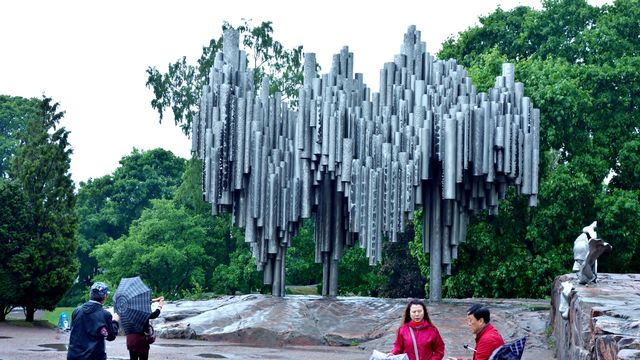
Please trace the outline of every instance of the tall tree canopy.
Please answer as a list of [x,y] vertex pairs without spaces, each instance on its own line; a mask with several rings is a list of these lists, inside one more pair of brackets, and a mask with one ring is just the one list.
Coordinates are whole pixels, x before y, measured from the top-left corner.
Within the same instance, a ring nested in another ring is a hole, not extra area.
[[40,100],[36,98],[27,99],[20,97],[14,97],[6,95],[0,95],[0,177],[5,178],[8,176],[8,171],[10,164],[10,157],[14,155],[19,144],[17,136],[19,132],[24,130],[28,120],[36,118],[40,115]]
[[640,239],[637,235],[639,198],[637,149],[640,135],[640,7],[637,0],[616,0],[613,5],[593,7],[583,0],[546,0],[541,11],[520,6],[510,11],[499,9],[481,19],[479,24],[446,41],[438,58],[454,58],[469,68],[474,81],[484,90],[498,73],[495,69],[501,62],[510,61],[516,63],[516,78],[524,83],[527,94],[541,110],[541,156],[539,206],[528,210],[513,193],[500,208],[500,213],[495,219],[481,213],[469,227],[468,242],[462,245],[453,275],[446,281],[447,296],[541,297],[547,295],[549,286],[555,276],[571,271],[573,242],[583,227],[598,219],[598,235],[613,244],[614,256],[603,255],[599,263],[599,271],[639,272]]
[[[256,268],[254,264],[248,260],[251,254],[244,246],[244,239],[240,231],[232,226],[229,214],[224,214],[214,217],[210,215],[210,205],[202,199],[200,161],[193,159],[187,162],[180,185],[172,191],[173,196],[169,198],[153,198],[144,208],[140,216],[132,221],[126,232],[117,238],[110,239],[100,244],[94,244],[88,256],[95,260],[95,266],[103,271],[95,277],[116,284],[121,277],[141,276],[154,291],[174,299],[213,291],[234,293],[238,290],[250,291],[259,287]],[[122,173],[119,168],[115,173]],[[236,276],[243,273],[247,276]]]
[[144,209],[150,206],[152,199],[170,199],[180,184],[185,167],[185,160],[164,149],[156,149],[145,151],[134,149],[132,153],[120,159],[120,166],[111,174],[80,184],[76,212],[80,220],[77,236],[79,241],[79,245],[77,254],[81,264],[79,279],[78,292],[84,294],[82,290],[93,282],[93,277],[99,273],[98,263],[90,254],[96,246],[126,235],[132,222],[140,217]]
[[32,235],[20,255],[16,270],[23,274],[21,281],[22,295],[16,304],[24,308],[27,321],[32,321],[36,309],[52,310],[63,296],[75,278],[79,263],[74,257],[77,245],[74,235],[77,227],[77,218],[74,211],[75,202],[74,185],[69,172],[71,149],[68,139],[69,132],[63,127],[59,129],[58,125],[65,112],[58,112],[59,104],[53,103],[51,98],[43,96],[37,117],[28,119],[24,128],[17,134],[18,146],[15,154],[12,158],[8,174],[19,186],[32,213],[30,228]]
[[[158,112],[161,122],[166,110],[171,109],[173,113],[175,124],[180,126],[185,134],[189,134],[192,121],[198,112],[201,92],[203,88],[208,82],[209,72],[214,63],[216,53],[223,47],[223,40],[221,35],[218,39],[211,39],[208,46],[203,47],[201,56],[195,65],[188,64],[185,56],[174,63],[169,65],[166,73],[162,73],[156,67],[148,67],[147,72],[147,87],[152,88],[155,96],[150,105]],[[270,82],[270,94],[278,91],[282,93],[285,99],[296,100],[298,92],[298,84],[302,83],[303,76],[302,55],[302,45],[292,49],[287,49],[272,37],[273,29],[271,22],[263,22],[253,28],[249,21],[245,22],[236,28],[241,34],[242,43],[248,54],[247,60],[254,71],[254,84],[258,87],[264,77],[268,78]],[[223,31],[232,25],[225,21],[222,27]]]

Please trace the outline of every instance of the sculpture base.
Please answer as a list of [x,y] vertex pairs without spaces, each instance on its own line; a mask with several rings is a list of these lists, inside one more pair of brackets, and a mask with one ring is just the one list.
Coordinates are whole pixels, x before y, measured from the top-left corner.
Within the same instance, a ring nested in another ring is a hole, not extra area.
[[[560,360],[596,359],[601,360],[623,360],[640,359],[640,274],[618,274],[598,273],[598,282],[585,285],[579,285],[576,274],[569,274],[560,276],[555,279],[552,292],[552,304],[550,320],[556,344],[556,358]],[[563,319],[558,308],[561,302],[562,282],[569,281],[573,286],[568,298],[569,308],[568,320]]]

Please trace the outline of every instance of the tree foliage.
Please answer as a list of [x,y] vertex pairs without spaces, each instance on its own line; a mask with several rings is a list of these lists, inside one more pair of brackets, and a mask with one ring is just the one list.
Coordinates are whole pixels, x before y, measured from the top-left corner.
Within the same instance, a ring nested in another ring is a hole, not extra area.
[[191,290],[197,287],[205,287],[212,272],[220,239],[212,236],[208,227],[209,219],[189,213],[185,208],[178,207],[170,200],[151,200],[151,206],[143,211],[139,219],[133,222],[127,235],[97,246],[92,254],[105,270],[99,277],[116,284],[123,277],[141,276],[147,285],[156,292],[170,296],[174,298],[184,290]]
[[357,246],[346,249],[338,265],[338,294],[342,295],[373,296],[377,295],[382,279],[378,274],[380,273],[380,264],[369,265],[369,260],[366,256],[366,250]]
[[[151,106],[157,111],[161,123],[167,110],[171,108],[175,124],[180,126],[185,134],[189,134],[193,120],[198,113],[201,91],[207,83],[210,70],[214,63],[216,53],[222,49],[223,42],[222,35],[217,39],[211,39],[208,46],[203,47],[202,54],[195,65],[190,65],[185,56],[170,65],[165,73],[160,72],[156,67],[150,67],[146,70],[148,76],[146,86],[154,90],[154,97],[151,102]],[[302,57],[302,45],[292,49],[287,49],[279,42],[273,38],[273,28],[271,22],[264,22],[254,27],[246,20],[242,25],[235,27],[241,35],[241,43],[248,55],[247,60],[253,71],[255,87],[259,86],[265,76],[270,82],[270,93],[281,92],[284,98],[296,102],[298,85],[302,83],[303,76]],[[223,31],[233,26],[225,21],[222,26]]]
[[32,214],[30,226],[33,234],[16,262],[16,270],[24,275],[21,283],[23,294],[16,305],[22,306],[25,311],[27,321],[32,321],[36,309],[52,310],[65,293],[75,278],[78,264],[74,256],[77,245],[74,235],[77,227],[77,219],[74,209],[76,197],[74,193],[74,185],[69,172],[71,149],[68,140],[69,132],[64,128],[57,127],[65,112],[58,112],[59,104],[43,96],[38,118],[28,119],[23,130],[18,133],[18,148],[11,162],[8,176],[17,183],[25,197]]
[[382,297],[397,298],[425,298],[426,293],[425,290],[426,281],[419,266],[419,260],[415,257],[411,257],[412,248],[410,244],[415,237],[414,230],[414,226],[408,225],[405,233],[399,236],[397,242],[385,242],[383,245],[383,252],[384,256],[377,273],[380,280],[378,287],[377,295]]
[[300,229],[298,234],[291,241],[292,245],[287,249],[286,258],[286,269],[285,276],[287,285],[310,285],[322,283],[322,265],[315,262],[314,224],[311,219],[306,219]]
[[40,100],[36,98],[27,99],[20,97],[14,97],[6,95],[0,95],[0,178],[7,178],[11,155],[14,155],[19,144],[18,133],[24,130],[28,120],[38,118],[40,113]]
[[6,317],[19,302],[23,293],[23,275],[20,271],[21,267],[20,263],[29,242],[34,236],[31,225],[32,219],[32,214],[26,197],[18,184],[13,181],[0,178],[0,321],[4,321]]
[[531,209],[514,193],[501,203],[499,216],[489,217],[482,213],[472,219],[466,241],[459,249],[459,258],[454,264],[454,272],[445,282],[445,296],[545,297],[554,277],[571,271],[573,242],[583,227],[597,219],[599,236],[612,243],[615,256],[602,255],[598,271],[639,272],[636,225],[638,194],[637,168],[640,115],[638,107],[640,100],[640,26],[640,9],[636,0],[618,0],[612,5],[593,7],[583,0],[547,0],[540,11],[522,7],[507,11],[500,10],[480,19],[481,25],[468,29],[445,43],[438,57],[455,58],[467,67],[480,89],[499,73],[494,65],[497,59],[515,62],[517,80],[524,82],[526,94],[541,111],[541,151],[539,205]]
[[113,174],[94,179],[81,183],[78,193],[78,202],[76,208],[80,221],[77,235],[79,243],[77,254],[81,264],[77,294],[85,294],[84,289],[93,282],[93,277],[100,273],[97,261],[89,255],[96,246],[126,235],[132,222],[139,218],[145,208],[149,207],[152,199],[170,199],[180,183],[185,166],[185,160],[174,155],[169,151],[161,149],[155,149],[147,151],[141,151],[134,149],[131,154],[124,157],[120,160],[120,165]]
[[[157,150],[134,161],[130,158],[123,159],[122,166],[115,171],[111,183],[147,174],[138,178],[146,180],[137,185],[138,189],[155,188],[154,196],[148,197],[139,217],[135,217],[135,210],[121,215],[130,217],[129,226],[116,238],[104,235],[105,242],[87,245],[87,257],[94,260],[96,272],[92,280],[100,279],[116,285],[122,277],[141,276],[154,293],[163,294],[169,298],[176,298],[197,296],[207,292],[231,293],[259,289],[260,279],[250,252],[246,250],[242,233],[233,227],[229,213],[211,217],[210,205],[202,199],[202,179],[199,160],[192,159],[185,163],[179,186],[175,184],[183,161],[167,154],[163,151]],[[102,199],[123,199],[131,196],[128,186],[110,186],[107,191],[86,193],[86,204],[101,203],[105,223],[111,219],[108,215],[115,211],[105,211],[110,205],[104,206]],[[151,184],[163,184],[155,187]]]
[[210,289],[216,293],[233,295],[237,292],[244,293],[250,293],[263,289],[261,273],[260,275],[255,264],[255,260],[252,256],[247,244],[242,243],[231,253],[229,263],[222,263],[216,266],[210,285]]

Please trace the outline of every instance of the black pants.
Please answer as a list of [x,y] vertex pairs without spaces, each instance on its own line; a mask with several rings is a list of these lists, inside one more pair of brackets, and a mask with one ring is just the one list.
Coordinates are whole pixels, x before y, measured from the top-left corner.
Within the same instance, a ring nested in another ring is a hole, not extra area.
[[130,360],[148,360],[149,356],[149,352],[139,352],[129,351],[130,356]]

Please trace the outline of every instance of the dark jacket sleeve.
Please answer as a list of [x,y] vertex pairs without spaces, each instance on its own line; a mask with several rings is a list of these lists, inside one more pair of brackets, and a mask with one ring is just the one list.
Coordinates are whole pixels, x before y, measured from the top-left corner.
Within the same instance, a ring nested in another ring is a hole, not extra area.
[[161,311],[159,310],[161,309],[156,309],[155,311],[151,313],[148,319],[157,319],[155,318],[159,317]]
[[80,309],[80,307],[76,307],[73,311],[71,317],[71,324],[73,327],[73,324],[78,312]]
[[118,321],[113,320],[112,315],[111,313],[105,310],[104,312],[107,331],[108,334],[106,338],[107,341],[111,341],[115,340],[119,330],[119,325]]

